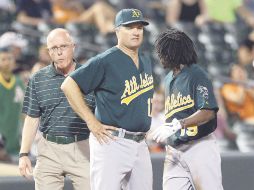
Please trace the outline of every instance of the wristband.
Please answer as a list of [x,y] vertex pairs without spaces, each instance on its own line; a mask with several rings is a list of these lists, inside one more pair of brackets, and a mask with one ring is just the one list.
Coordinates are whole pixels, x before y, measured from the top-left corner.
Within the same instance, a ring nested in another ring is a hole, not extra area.
[[186,128],[185,121],[185,119],[181,119],[180,122],[180,123],[182,127],[182,128]]
[[30,153],[20,153],[19,156],[19,158],[26,156],[30,155],[28,154]]

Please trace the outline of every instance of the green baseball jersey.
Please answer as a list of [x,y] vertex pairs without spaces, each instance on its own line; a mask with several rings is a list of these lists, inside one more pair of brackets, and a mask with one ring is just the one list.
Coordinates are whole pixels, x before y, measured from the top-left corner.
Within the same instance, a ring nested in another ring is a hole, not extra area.
[[90,59],[85,65],[73,72],[70,76],[74,79],[85,94],[94,91],[96,99],[96,107],[95,114],[98,120],[105,124],[121,128],[134,132],[145,132],[149,130],[151,122],[151,101],[153,94],[153,82],[152,69],[150,60],[139,54],[139,68],[137,68],[131,58],[117,47],[113,47],[108,50]]
[[19,146],[21,118],[21,110],[24,94],[24,87],[23,83],[19,77],[14,75],[12,76],[10,81],[9,82],[5,81],[1,74],[0,75],[0,108],[1,112],[0,117],[0,132],[6,139],[6,147],[5,147],[8,153],[13,154],[17,154],[19,151]]
[[[178,75],[174,76],[172,71],[167,76],[165,80],[165,91],[166,95],[165,106],[165,112],[166,122],[171,122],[175,118],[179,120],[187,117],[191,115],[197,111],[203,109],[213,110],[218,111],[218,106],[214,94],[212,84],[204,70],[202,70],[200,66],[194,64],[189,67],[185,66]],[[198,139],[207,135],[211,133],[216,129],[217,125],[217,117],[204,124],[199,126],[192,126],[185,129],[180,129],[173,135],[169,139],[169,145],[175,146],[194,140]]]

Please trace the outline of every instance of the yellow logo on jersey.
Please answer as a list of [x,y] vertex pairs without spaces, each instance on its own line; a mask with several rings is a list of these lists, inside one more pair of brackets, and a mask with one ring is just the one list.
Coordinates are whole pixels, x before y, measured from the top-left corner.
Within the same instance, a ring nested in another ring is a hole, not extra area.
[[125,88],[124,92],[121,97],[121,104],[125,104],[124,103],[127,105],[133,100],[142,94],[152,89],[153,89],[153,76],[151,75],[145,74],[145,76],[142,76],[142,74],[140,74],[140,85],[137,81],[136,77],[134,76],[129,80],[125,80]]
[[194,106],[194,101],[191,97],[190,95],[186,96],[181,96],[183,95],[179,92],[177,96],[173,94],[172,95],[167,97],[165,103],[165,113],[166,119],[170,117],[174,114],[183,110],[190,108]]
[[139,10],[132,10],[132,17],[138,17],[136,18],[140,17],[141,14]]

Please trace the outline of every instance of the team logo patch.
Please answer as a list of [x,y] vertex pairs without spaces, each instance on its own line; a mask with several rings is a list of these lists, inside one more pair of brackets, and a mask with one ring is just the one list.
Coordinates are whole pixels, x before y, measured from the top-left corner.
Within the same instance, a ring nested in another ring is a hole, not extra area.
[[138,17],[136,18],[140,17],[141,14],[139,10],[132,10],[132,17]]
[[207,87],[199,85],[198,84],[197,89],[202,96],[203,98],[207,100],[208,98],[208,91]]

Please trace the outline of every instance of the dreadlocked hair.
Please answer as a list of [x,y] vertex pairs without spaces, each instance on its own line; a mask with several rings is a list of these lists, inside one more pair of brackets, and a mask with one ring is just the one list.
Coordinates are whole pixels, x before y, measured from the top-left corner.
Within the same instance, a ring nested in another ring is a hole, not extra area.
[[175,69],[180,69],[180,64],[189,66],[196,63],[197,61],[197,55],[194,47],[194,43],[192,41],[184,32],[171,28],[172,29],[168,29],[160,34],[157,39],[155,43],[155,48],[161,62],[164,67],[164,68]]

